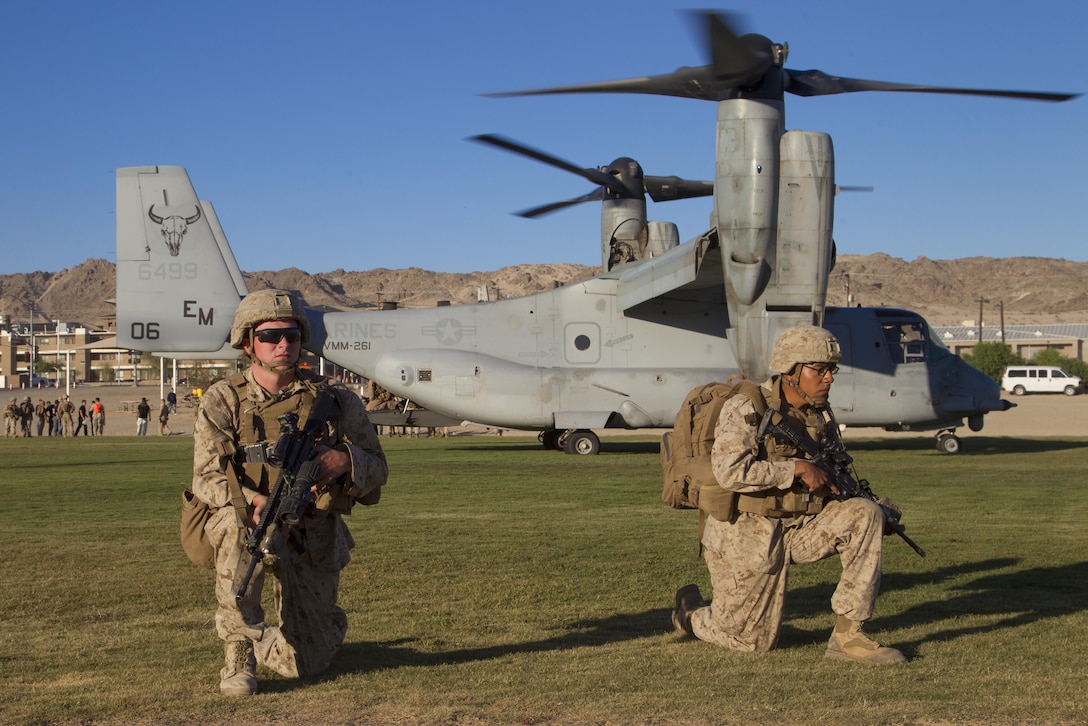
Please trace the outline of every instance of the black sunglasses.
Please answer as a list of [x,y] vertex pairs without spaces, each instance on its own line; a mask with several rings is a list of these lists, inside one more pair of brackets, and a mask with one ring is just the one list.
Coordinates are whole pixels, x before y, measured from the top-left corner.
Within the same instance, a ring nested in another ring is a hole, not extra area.
[[822,378],[828,374],[833,376],[839,372],[839,366],[835,365],[814,365],[805,363],[801,365],[811,370],[818,376]]
[[301,332],[299,328],[274,328],[254,331],[254,338],[262,343],[271,344],[278,344],[281,340],[286,339],[289,344],[298,343],[301,339]]

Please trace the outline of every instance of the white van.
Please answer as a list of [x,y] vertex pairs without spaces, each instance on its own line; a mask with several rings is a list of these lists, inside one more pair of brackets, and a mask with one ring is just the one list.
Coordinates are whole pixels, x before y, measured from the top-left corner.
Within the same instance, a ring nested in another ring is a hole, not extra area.
[[1015,395],[1023,395],[1027,393],[1062,393],[1071,396],[1081,392],[1083,388],[1083,382],[1081,378],[1073,376],[1059,367],[1030,366],[1011,366],[1006,369],[1002,378],[1002,389]]

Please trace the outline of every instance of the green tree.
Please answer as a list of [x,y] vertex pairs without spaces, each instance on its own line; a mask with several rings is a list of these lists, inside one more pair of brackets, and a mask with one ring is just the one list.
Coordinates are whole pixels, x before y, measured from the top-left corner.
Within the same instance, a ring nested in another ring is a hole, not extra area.
[[187,379],[187,388],[197,388],[206,389],[214,382],[224,375],[224,370],[228,375],[231,369],[215,365],[219,361],[207,360],[191,360],[179,369],[183,372],[180,374]]
[[1083,380],[1088,380],[1088,362],[1062,355],[1057,349],[1048,348],[1039,351],[1032,357],[1031,364],[1035,365],[1056,366],[1061,368],[1072,375],[1079,377]]
[[979,342],[969,353],[965,353],[962,357],[970,365],[981,371],[999,383],[1004,369],[1011,365],[1023,364],[1024,360],[1013,352],[1010,346],[999,342]]

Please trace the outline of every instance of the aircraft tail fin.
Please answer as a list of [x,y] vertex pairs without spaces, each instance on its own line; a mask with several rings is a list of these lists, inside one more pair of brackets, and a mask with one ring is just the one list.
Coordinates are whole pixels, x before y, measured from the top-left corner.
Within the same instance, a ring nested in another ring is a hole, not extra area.
[[248,290],[211,203],[199,200],[184,168],[165,166],[119,168],[116,173],[117,193],[116,221],[117,227],[117,345],[134,350],[162,352],[219,352],[224,348],[238,303]]

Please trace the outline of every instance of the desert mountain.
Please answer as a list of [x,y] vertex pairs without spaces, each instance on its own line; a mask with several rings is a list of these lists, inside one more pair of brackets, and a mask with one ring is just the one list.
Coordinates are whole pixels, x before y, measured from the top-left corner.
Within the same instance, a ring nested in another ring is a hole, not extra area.
[[[1088,322],[1088,263],[1048,258],[976,258],[933,260],[923,257],[908,261],[883,254],[840,256],[830,278],[828,305],[846,305],[847,293],[853,297],[853,304],[902,307],[917,311],[935,325],[951,325],[978,318],[981,298],[985,322],[997,324],[1000,304],[1007,324]],[[245,273],[249,288],[277,287],[300,291],[309,306],[343,309],[393,301],[405,307],[427,307],[445,299],[454,305],[475,302],[483,288],[491,300],[535,293],[588,278],[600,268],[573,264],[537,264],[508,267],[492,272],[444,273],[414,268],[392,270],[344,271],[310,274],[294,268]],[[116,291],[114,263],[100,259],[90,259],[80,265],[59,271],[0,275],[0,314],[13,324],[28,321],[31,302],[38,322],[57,320],[93,324],[113,314],[112,300]]]

